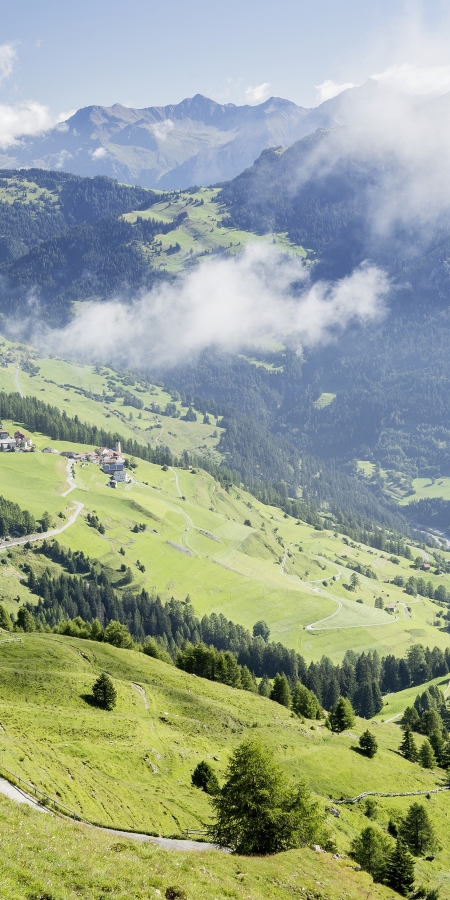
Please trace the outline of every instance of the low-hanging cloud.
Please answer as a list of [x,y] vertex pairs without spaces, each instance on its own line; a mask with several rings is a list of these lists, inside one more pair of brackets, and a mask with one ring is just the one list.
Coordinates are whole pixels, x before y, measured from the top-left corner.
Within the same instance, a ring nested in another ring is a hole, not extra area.
[[205,349],[213,347],[221,351],[234,352],[268,335],[284,336],[288,333],[304,346],[329,340],[353,321],[367,322],[379,319],[384,313],[389,284],[386,275],[375,266],[364,264],[347,277],[335,283],[310,282],[307,269],[298,258],[289,257],[263,245],[253,244],[238,257],[204,262],[175,283],[162,284],[130,304],[117,300],[89,305],[65,328],[35,335],[34,341],[48,352],[125,365],[149,367],[168,367],[194,358]]
[[351,88],[357,87],[358,85],[352,82],[339,83],[329,79],[322,83],[314,86],[318,92],[319,104],[335,97],[344,91]]
[[270,97],[270,83],[264,83],[254,86],[249,86],[245,91],[245,95],[247,100],[249,104],[254,105],[260,104]]

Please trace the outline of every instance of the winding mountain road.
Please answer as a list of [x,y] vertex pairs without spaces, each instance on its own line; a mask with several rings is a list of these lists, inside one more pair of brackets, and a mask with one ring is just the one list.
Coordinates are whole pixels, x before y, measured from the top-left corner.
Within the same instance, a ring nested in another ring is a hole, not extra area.
[[[12,547],[43,540],[61,534],[75,522],[79,514],[84,507],[83,503],[73,500],[74,508],[66,523],[59,528],[53,529],[32,535],[26,535],[19,538],[15,538],[11,540],[0,542],[0,552],[8,549]],[[68,460],[67,467],[67,482],[69,486],[67,490],[60,495],[65,498],[70,492],[76,488],[73,478],[70,460]]]
[[[151,842],[164,849],[179,851],[192,851],[221,850],[216,845],[209,843],[192,840],[172,839],[152,836],[143,833],[123,831],[95,826],[85,821],[78,821],[76,824],[112,835],[141,842]],[[34,810],[48,814],[53,814],[51,810],[43,806],[29,794],[12,784],[4,778],[0,777],[0,793],[7,797],[11,801],[32,807]],[[68,822],[73,820],[68,818]]]

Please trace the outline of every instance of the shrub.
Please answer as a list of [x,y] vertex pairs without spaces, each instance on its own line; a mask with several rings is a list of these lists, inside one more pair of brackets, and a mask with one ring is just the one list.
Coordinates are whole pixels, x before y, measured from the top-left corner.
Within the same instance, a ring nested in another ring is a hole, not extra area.
[[359,738],[359,745],[364,754],[370,758],[374,757],[378,749],[378,745],[374,735],[369,732],[367,729]]
[[201,761],[196,767],[191,777],[191,779],[193,786],[200,788],[206,793],[212,795],[216,794],[219,790],[219,785],[217,777],[213,769],[207,761]]
[[98,706],[107,710],[112,710],[116,704],[117,692],[111,679],[106,673],[102,673],[93,685],[92,692]]

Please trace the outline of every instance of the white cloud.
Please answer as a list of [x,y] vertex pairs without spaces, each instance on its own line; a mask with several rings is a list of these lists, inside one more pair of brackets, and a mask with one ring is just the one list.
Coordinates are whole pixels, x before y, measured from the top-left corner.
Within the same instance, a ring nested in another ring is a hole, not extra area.
[[250,86],[246,89],[245,94],[247,100],[249,104],[258,104],[264,102],[270,95],[270,83],[263,83],[256,86]]
[[19,137],[37,135],[50,128],[54,125],[54,118],[47,107],[36,101],[29,100],[14,105],[0,104],[0,147],[4,149],[16,143]]
[[158,123],[152,125],[152,130],[157,140],[163,141],[166,140],[167,136],[174,128],[174,124],[172,120],[168,119]]
[[58,114],[55,119],[56,123],[64,123],[69,119],[75,114],[77,110],[76,109],[72,109],[68,111],[64,111]]
[[0,84],[10,76],[13,70],[14,64],[17,57],[16,51],[14,45],[10,43],[5,43],[0,46]]
[[416,95],[431,93],[444,93],[450,90],[450,65],[440,66],[415,65],[407,63],[393,65],[382,71],[370,77],[384,86],[407,94]]
[[72,154],[68,151],[63,149],[57,154],[53,157],[54,161],[54,165],[56,169],[60,169],[64,167],[68,160],[72,158]]
[[351,82],[348,82],[340,84],[331,80],[325,80],[322,84],[314,86],[319,94],[319,102],[321,103],[336,96],[345,90],[359,86]]
[[129,304],[116,300],[85,306],[72,323],[63,329],[48,332],[34,338],[45,350],[95,360],[150,367],[172,365],[192,358],[209,346],[226,351],[234,351],[268,334],[292,333],[302,344],[309,345],[328,340],[353,320],[367,321],[379,318],[384,313],[384,303],[389,287],[388,280],[382,271],[373,266],[363,265],[350,276],[333,284],[322,282],[310,284],[307,270],[298,258],[290,258],[266,246],[252,244],[237,258],[205,262],[175,283],[161,285]]
[[108,151],[103,147],[99,147],[89,153],[94,160],[99,160],[103,159],[108,155]]

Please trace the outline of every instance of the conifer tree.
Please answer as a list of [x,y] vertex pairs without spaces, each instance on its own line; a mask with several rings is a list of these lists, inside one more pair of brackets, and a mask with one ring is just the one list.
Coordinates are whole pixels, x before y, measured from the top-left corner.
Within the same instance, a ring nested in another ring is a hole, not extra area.
[[196,767],[191,777],[191,781],[194,786],[200,788],[208,794],[213,795],[219,791],[219,785],[217,777],[213,769],[207,761],[203,760]]
[[350,853],[352,857],[363,869],[371,874],[374,880],[380,882],[384,880],[386,873],[386,862],[392,847],[392,841],[380,828],[370,825],[363,829],[359,836],[352,841]]
[[12,625],[10,617],[5,608],[1,603],[0,605],[0,628],[8,631],[12,630]]
[[402,895],[406,895],[412,890],[414,883],[414,861],[402,839],[398,837],[395,847],[388,860],[386,881],[387,885]]
[[261,855],[278,852],[312,843],[320,839],[323,822],[323,814],[303,784],[291,789],[286,782],[284,772],[276,763],[266,746],[248,738],[234,752],[228,766],[226,781],[219,793],[212,798],[217,818],[212,830],[214,842],[243,855]]
[[433,750],[438,765],[442,765],[442,760],[445,743],[444,739],[442,735],[441,731],[435,731],[429,735],[429,741]]
[[425,740],[420,748],[418,756],[421,766],[425,768],[432,768],[436,764],[436,760],[434,754],[433,749],[428,739]]
[[359,743],[360,747],[364,754],[370,758],[374,757],[378,749],[378,745],[374,735],[367,730],[359,737]]
[[413,762],[417,761],[418,757],[417,749],[411,729],[407,726],[404,731],[404,735],[402,741],[400,745],[399,750],[405,758],[409,761]]
[[258,686],[258,692],[260,696],[270,697],[271,691],[271,686],[270,681],[267,675],[264,675],[261,680]]
[[295,687],[292,697],[292,708],[298,717],[303,716],[310,719],[315,719],[320,717],[322,711],[318,700],[314,693],[299,681],[298,681]]
[[437,842],[435,832],[431,821],[424,805],[415,801],[409,808],[408,812],[400,827],[399,832],[400,836],[411,852],[417,856],[437,849]]
[[330,713],[329,719],[332,730],[336,732],[341,732],[353,726],[355,719],[354,711],[351,703],[348,699],[341,696],[338,701],[334,709]]
[[248,667],[244,665],[241,669],[240,673],[241,687],[244,690],[252,692],[256,692],[257,690],[256,684]]
[[102,673],[93,685],[92,692],[98,706],[107,710],[112,710],[116,704],[117,693],[111,678],[106,673]]
[[444,744],[441,754],[440,764],[443,768],[448,769],[450,768],[450,740],[447,740]]
[[270,699],[288,708],[291,706],[291,693],[288,680],[284,674],[282,675],[276,674],[270,696]]

